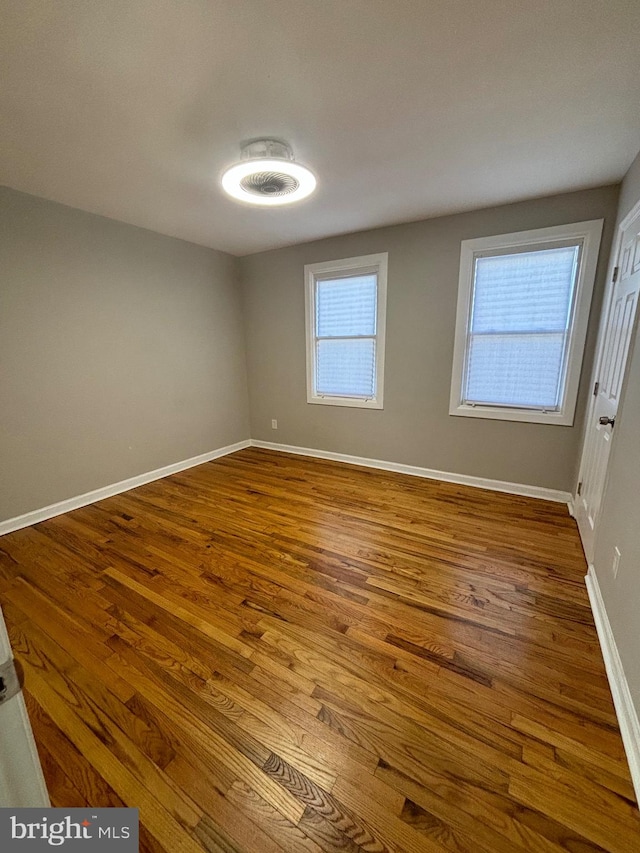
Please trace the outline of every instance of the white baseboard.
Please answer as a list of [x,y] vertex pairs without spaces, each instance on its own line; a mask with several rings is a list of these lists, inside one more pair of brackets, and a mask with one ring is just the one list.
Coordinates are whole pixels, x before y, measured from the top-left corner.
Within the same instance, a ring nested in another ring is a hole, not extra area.
[[240,442],[148,472],[0,522],[0,536],[126,491],[251,446],[300,455],[331,460],[437,480],[523,496],[570,504],[571,497],[569,493],[537,486],[526,485],[446,472],[414,466],[319,450],[255,440],[245,440]]
[[251,446],[249,439],[240,442],[163,467],[86,493],[24,514],[4,521],[0,522],[0,536],[22,528],[27,527],[53,517],[104,499],[212,460]]
[[596,574],[593,565],[590,565],[585,580],[611,691],[637,800],[640,802],[640,720],[634,704],[608,617]]
[[570,496],[568,501],[567,502],[567,506],[569,514],[572,518],[575,518],[575,501],[573,496]]
[[420,477],[522,496],[542,499],[557,502],[568,503],[571,498],[571,493],[537,486],[520,484],[460,474],[446,472],[409,465],[319,450],[255,440],[251,440],[251,445],[260,448],[342,462]]

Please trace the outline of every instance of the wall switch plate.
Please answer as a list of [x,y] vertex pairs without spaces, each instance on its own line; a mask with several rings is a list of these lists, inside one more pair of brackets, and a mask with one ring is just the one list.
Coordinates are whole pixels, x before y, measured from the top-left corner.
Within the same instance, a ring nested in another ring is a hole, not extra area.
[[613,559],[612,568],[614,578],[617,577],[619,566],[620,561],[621,553],[616,545],[614,548],[614,555]]
[[271,428],[275,430],[276,429],[278,429],[278,424],[277,419],[272,419],[271,422]]

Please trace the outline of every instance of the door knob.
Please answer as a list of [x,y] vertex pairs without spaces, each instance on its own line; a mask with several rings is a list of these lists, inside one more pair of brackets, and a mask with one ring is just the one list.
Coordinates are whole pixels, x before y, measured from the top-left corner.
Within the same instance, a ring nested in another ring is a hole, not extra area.
[[615,416],[614,418],[610,418],[606,416],[603,416],[599,418],[599,423],[604,426],[609,425],[613,428],[614,428],[615,422]]

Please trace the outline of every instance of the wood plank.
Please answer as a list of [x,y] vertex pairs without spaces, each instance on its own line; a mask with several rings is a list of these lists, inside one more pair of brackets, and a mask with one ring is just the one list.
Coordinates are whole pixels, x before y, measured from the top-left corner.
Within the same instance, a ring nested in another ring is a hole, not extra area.
[[141,820],[153,836],[167,849],[172,849],[180,853],[197,853],[199,847],[171,811],[169,805],[162,804],[156,797],[156,791],[151,781],[144,785],[131,772],[98,738],[55,693],[39,675],[32,673],[29,682],[29,688],[38,702],[45,707],[53,720],[88,761],[96,766],[100,773],[113,788],[125,803],[134,803],[140,808]]

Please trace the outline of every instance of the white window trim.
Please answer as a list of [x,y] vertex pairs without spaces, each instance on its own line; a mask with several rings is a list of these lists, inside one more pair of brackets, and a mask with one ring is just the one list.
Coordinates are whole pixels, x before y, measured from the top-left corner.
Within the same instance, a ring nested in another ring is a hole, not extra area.
[[[370,255],[305,265],[305,308],[306,330],[307,394],[307,402],[316,404],[377,409],[383,409],[387,282],[388,252]],[[374,398],[345,397],[320,395],[315,392],[316,359],[315,336],[315,287],[318,280],[342,276],[347,277],[375,271],[377,275],[376,355],[376,394]]]
[[[563,425],[573,425],[590,308],[603,225],[601,219],[527,231],[462,241],[451,393],[449,415]],[[502,406],[471,405],[462,403],[462,394],[471,303],[473,291],[474,259],[483,253],[492,254],[529,246],[533,249],[543,244],[552,245],[578,239],[582,241],[581,259],[574,299],[573,319],[568,348],[567,367],[562,406],[558,412]]]

